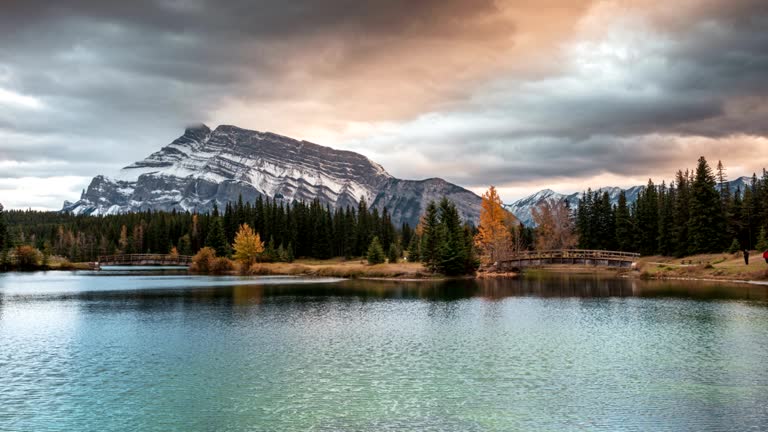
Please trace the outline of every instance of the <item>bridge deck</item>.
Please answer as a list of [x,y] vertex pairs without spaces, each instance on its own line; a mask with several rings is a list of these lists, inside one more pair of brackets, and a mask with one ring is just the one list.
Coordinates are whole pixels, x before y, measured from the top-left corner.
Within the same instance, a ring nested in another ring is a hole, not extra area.
[[117,266],[150,266],[154,265],[161,266],[190,266],[193,257],[185,255],[155,254],[123,254],[121,255],[113,255],[99,256],[97,264],[100,266],[112,265]]
[[503,270],[512,270],[524,267],[531,267],[551,265],[569,265],[592,266],[621,267],[629,267],[638,259],[640,255],[635,253],[616,251],[568,249],[566,250],[526,251],[515,254],[509,258],[498,262],[498,267]]

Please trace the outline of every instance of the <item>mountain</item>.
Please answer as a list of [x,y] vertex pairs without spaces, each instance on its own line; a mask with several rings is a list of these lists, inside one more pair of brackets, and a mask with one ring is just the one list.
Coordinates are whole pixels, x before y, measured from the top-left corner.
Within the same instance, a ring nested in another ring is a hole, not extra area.
[[[503,206],[512,213],[526,226],[535,226],[532,215],[532,210],[537,206],[546,200],[551,199],[558,201],[561,200],[566,200],[570,206],[575,207],[583,196],[583,192],[573,193],[568,195],[556,192],[550,189],[545,189],[540,191],[509,204]],[[616,187],[604,187],[597,190],[601,193],[607,192],[610,197],[611,203],[615,205],[618,201],[619,195],[623,189]],[[625,190],[628,203],[634,202],[643,187],[641,186],[635,186]]]
[[203,124],[186,129],[182,136],[146,158],[125,167],[114,177],[96,176],[76,203],[65,202],[63,210],[75,214],[101,215],[150,210],[210,211],[216,202],[220,207],[242,195],[244,200],[252,201],[260,196],[289,202],[294,200],[309,201],[316,199],[333,208],[357,205],[362,196],[372,208],[388,209],[395,224],[406,222],[414,227],[429,201],[447,196],[456,203],[462,218],[474,222],[479,219],[481,197],[465,189],[440,179],[402,180],[389,175],[380,165],[357,153],[339,150],[267,132],[252,131],[225,124],[212,130]]
[[[743,176],[736,179],[727,182],[728,188],[731,193],[735,193],[738,191],[743,194],[746,188],[750,187],[753,178],[747,176]],[[720,189],[720,185],[718,185],[718,189]]]
[[554,191],[550,189],[544,189],[514,202],[513,203],[504,205],[505,209],[512,213],[522,223],[527,226],[535,226],[532,215],[532,209],[546,200],[552,200],[559,201],[567,198],[568,196]]
[[[532,209],[547,199],[562,200],[566,200],[573,208],[577,205],[579,200],[583,197],[583,192],[574,193],[567,195],[553,191],[550,189],[544,189],[514,202],[503,206],[516,216],[521,222],[527,226],[535,226],[532,215]],[[599,193],[608,192],[612,204],[616,206],[621,190],[625,191],[628,204],[634,203],[645,186],[634,186],[626,189],[622,189],[618,187],[604,187],[597,190]],[[726,182],[730,191],[734,193],[739,189],[742,193],[751,183],[751,178],[745,176]],[[721,185],[717,185],[718,190]]]

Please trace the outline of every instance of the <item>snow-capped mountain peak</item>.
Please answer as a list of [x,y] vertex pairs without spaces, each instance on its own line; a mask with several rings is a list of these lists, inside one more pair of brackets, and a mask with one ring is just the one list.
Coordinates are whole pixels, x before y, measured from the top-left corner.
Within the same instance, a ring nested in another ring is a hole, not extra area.
[[171,210],[209,211],[215,202],[220,205],[237,200],[239,195],[250,202],[260,196],[291,201],[309,201],[316,199],[332,207],[355,206],[362,197],[373,206],[388,209],[396,223],[407,222],[414,226],[428,199],[438,199],[446,194],[456,202],[460,212],[466,220],[476,221],[479,215],[480,197],[467,190],[439,179],[416,181],[395,179],[380,165],[360,154],[336,149],[268,132],[252,131],[229,125],[222,125],[212,130],[203,124],[186,128],[182,136],[142,160],[128,165],[113,177],[96,176],[81,199],[75,203],[64,206],[64,210],[79,214],[110,214],[150,209]]

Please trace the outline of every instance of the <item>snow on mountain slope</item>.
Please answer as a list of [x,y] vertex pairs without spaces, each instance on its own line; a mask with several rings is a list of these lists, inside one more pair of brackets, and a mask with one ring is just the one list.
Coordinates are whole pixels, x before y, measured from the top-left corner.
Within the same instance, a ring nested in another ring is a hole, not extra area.
[[[146,158],[125,167],[114,177],[96,176],[77,203],[66,203],[63,210],[78,214],[102,215],[147,210],[185,210],[207,212],[217,203],[221,206],[230,201],[236,201],[241,194],[245,200],[253,200],[260,196],[278,199],[308,201],[316,199],[332,207],[356,206],[362,196],[375,207],[387,207],[396,223],[407,222],[413,226],[418,222],[418,216],[425,206],[423,196],[438,197],[454,193],[462,217],[475,222],[479,215],[480,198],[471,192],[442,180],[425,189],[423,182],[395,179],[379,165],[357,153],[339,150],[271,133],[246,130],[234,126],[222,125],[213,130],[204,125],[187,128],[182,136]],[[390,189],[397,189],[399,194],[395,196]]]
[[[583,197],[583,193],[579,192],[568,195],[562,194],[549,189],[545,189],[504,206],[509,211],[515,215],[521,222],[527,226],[535,226],[532,215],[532,210],[544,201],[548,199],[552,199],[556,201],[562,200],[566,200],[571,207],[575,208],[579,200]],[[607,192],[609,195],[611,203],[615,205],[618,201],[620,193],[623,189],[616,187],[604,187],[597,190],[600,194]],[[633,203],[637,198],[644,186],[635,186],[624,190],[629,204]]]

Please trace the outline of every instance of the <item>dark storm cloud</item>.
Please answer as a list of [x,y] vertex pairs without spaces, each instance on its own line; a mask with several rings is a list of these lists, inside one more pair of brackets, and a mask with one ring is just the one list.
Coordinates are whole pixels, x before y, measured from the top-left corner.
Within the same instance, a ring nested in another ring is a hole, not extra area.
[[3,3],[0,23],[0,178],[81,176],[85,179],[140,159],[178,136],[184,125],[195,122],[230,123],[350,148],[372,157],[396,175],[416,178],[442,176],[465,185],[504,184],[554,177],[581,179],[605,173],[641,176],[690,164],[699,154],[733,156],[737,164],[755,161],[745,150],[722,152],[722,143],[738,147],[740,138],[761,147],[768,132],[768,4],[761,0],[688,0],[665,5],[643,0],[608,2],[544,0],[534,3],[498,0],[383,0],[219,1],[146,0],[119,2],[77,0],[57,2],[31,0]]
[[[688,167],[701,155],[741,167],[746,173],[763,168],[768,130],[768,17],[766,2],[742,2],[721,4],[688,11],[680,9],[674,20],[649,14],[641,23],[601,22],[607,29],[596,41],[582,40],[569,45],[562,70],[539,79],[501,78],[475,93],[472,101],[456,110],[423,116],[406,126],[384,131],[389,136],[368,140],[386,157],[386,148],[398,142],[409,142],[452,180],[475,187],[490,184],[505,184],[557,177],[575,181],[608,173],[623,176],[671,175],[676,169]],[[418,177],[425,165],[416,162],[407,166],[406,176]]]
[[[2,157],[25,158],[18,150],[30,144],[19,135],[42,135],[49,155],[61,152],[60,145],[75,156],[87,142],[99,139],[138,144],[124,149],[121,159],[104,161],[123,165],[170,141],[184,124],[207,119],[224,99],[256,100],[264,104],[283,98],[286,91],[297,92],[303,89],[281,90],[281,82],[296,69],[305,45],[340,40],[345,47],[336,63],[355,62],[357,57],[370,55],[365,49],[395,38],[447,37],[470,18],[494,13],[492,1],[326,1],[322,2],[246,1],[213,2],[191,1],[148,1],[114,2],[76,0],[67,2],[19,1],[4,5],[0,20],[0,76],[0,87],[40,100],[44,108],[33,111],[0,106],[0,128],[17,133],[2,150]],[[334,73],[338,64],[325,71],[316,68],[313,74]],[[89,167],[81,165],[76,172],[87,176]]]

